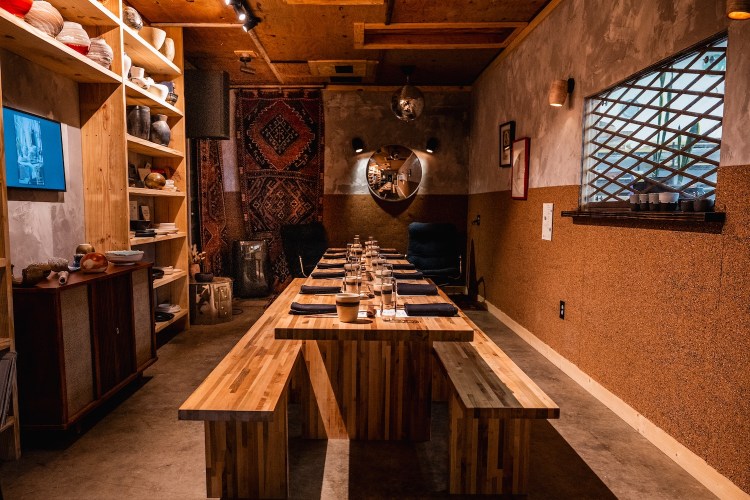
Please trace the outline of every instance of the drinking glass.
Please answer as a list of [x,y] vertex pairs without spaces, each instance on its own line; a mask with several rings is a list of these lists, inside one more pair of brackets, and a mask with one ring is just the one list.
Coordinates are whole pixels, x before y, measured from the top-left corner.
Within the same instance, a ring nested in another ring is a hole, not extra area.
[[397,307],[397,287],[396,280],[392,277],[382,277],[380,287],[381,292],[380,294],[381,316],[387,320],[395,318]]

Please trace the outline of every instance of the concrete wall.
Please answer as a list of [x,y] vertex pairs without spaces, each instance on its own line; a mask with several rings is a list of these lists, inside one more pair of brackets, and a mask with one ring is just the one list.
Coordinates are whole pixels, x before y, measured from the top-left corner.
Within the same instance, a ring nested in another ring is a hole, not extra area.
[[61,257],[72,259],[76,246],[84,241],[84,216],[81,139],[77,84],[5,51],[0,51],[0,65],[3,69],[2,88],[3,105],[45,117],[63,123],[63,143],[67,191],[62,193],[14,189],[8,191],[9,230],[10,234],[11,258],[16,276],[20,277],[22,269],[31,263],[45,261],[52,257]]
[[[727,28],[723,0],[565,0],[510,56],[491,65],[473,87],[469,182],[469,218],[482,214],[482,226],[468,226],[476,251],[476,273],[486,284],[478,290],[493,304],[745,490],[750,493],[750,392],[750,311],[747,306],[750,291],[750,231],[747,223],[750,212],[750,149],[743,135],[750,105],[747,55],[750,42],[750,23],[730,23],[726,101],[717,206],[727,212],[727,223],[717,232],[675,225],[579,225],[560,217],[560,211],[577,208],[581,166],[581,135],[584,98],[624,79],[634,73]],[[517,137],[531,137],[529,200],[510,200],[510,169],[498,169],[498,124],[515,119]],[[569,105],[554,109],[546,103],[550,80],[574,76],[577,85]],[[542,203],[555,203],[553,241],[541,241]],[[566,320],[558,319],[559,300],[567,301]]]

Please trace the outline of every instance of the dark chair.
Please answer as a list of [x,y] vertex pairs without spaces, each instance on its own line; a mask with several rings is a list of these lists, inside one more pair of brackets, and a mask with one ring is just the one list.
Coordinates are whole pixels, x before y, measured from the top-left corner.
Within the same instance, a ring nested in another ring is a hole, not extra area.
[[286,225],[281,227],[281,236],[283,249],[291,275],[296,278],[307,277],[314,268],[323,255],[328,246],[325,230],[322,224],[318,222],[314,222],[306,224]]
[[463,283],[462,257],[463,239],[454,226],[449,223],[426,223],[414,222],[408,225],[408,246],[406,259],[429,278],[439,285],[458,285]]

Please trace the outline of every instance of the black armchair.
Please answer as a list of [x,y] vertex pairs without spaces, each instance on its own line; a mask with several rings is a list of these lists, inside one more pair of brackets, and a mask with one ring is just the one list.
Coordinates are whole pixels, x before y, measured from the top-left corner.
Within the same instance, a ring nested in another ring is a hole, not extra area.
[[294,278],[307,277],[314,268],[325,252],[328,246],[325,230],[322,224],[318,222],[314,222],[306,224],[288,225],[282,226],[281,231],[282,246],[290,273]]
[[427,223],[413,222],[408,227],[408,246],[406,259],[418,269],[427,277],[432,279],[437,285],[458,285],[463,283],[462,255],[463,239],[451,223]]

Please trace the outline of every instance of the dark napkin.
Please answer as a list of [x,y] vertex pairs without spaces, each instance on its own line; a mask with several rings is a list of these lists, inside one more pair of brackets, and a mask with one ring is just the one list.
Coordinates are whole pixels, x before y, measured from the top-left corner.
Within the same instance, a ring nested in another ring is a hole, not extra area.
[[344,258],[346,257],[346,253],[327,253],[323,255],[323,258],[332,259]]
[[345,276],[345,272],[343,271],[318,271],[311,273],[311,277],[317,279],[325,279],[342,278]]
[[295,302],[292,302],[290,312],[288,313],[297,315],[316,314],[328,314],[336,312],[336,306],[332,304],[303,304]]
[[415,279],[423,279],[424,275],[420,272],[408,272],[410,273],[397,272],[393,271],[393,277],[398,280]]
[[395,248],[380,248],[380,252],[385,253],[389,253],[394,254],[398,253],[398,250]]
[[447,303],[419,304],[410,304],[408,303],[404,305],[405,312],[409,316],[437,316],[446,317],[455,316],[457,313],[457,308],[451,304]]
[[395,260],[402,259],[405,257],[401,254],[381,254],[380,257],[385,259],[388,260]]
[[325,251],[327,252],[334,253],[338,253],[345,252],[346,250],[346,248],[341,248],[338,247],[334,248],[329,248]]
[[433,295],[433,296],[438,294],[437,287],[431,284],[420,284],[402,283],[397,285],[397,293],[400,295]]
[[320,269],[338,269],[336,268],[343,269],[344,267],[344,262],[318,262],[317,267]]
[[401,264],[395,263],[397,264],[392,264],[392,269],[395,270],[415,270],[415,266],[412,264]]
[[342,290],[340,286],[322,286],[302,285],[300,291],[301,294],[325,294],[338,293]]

